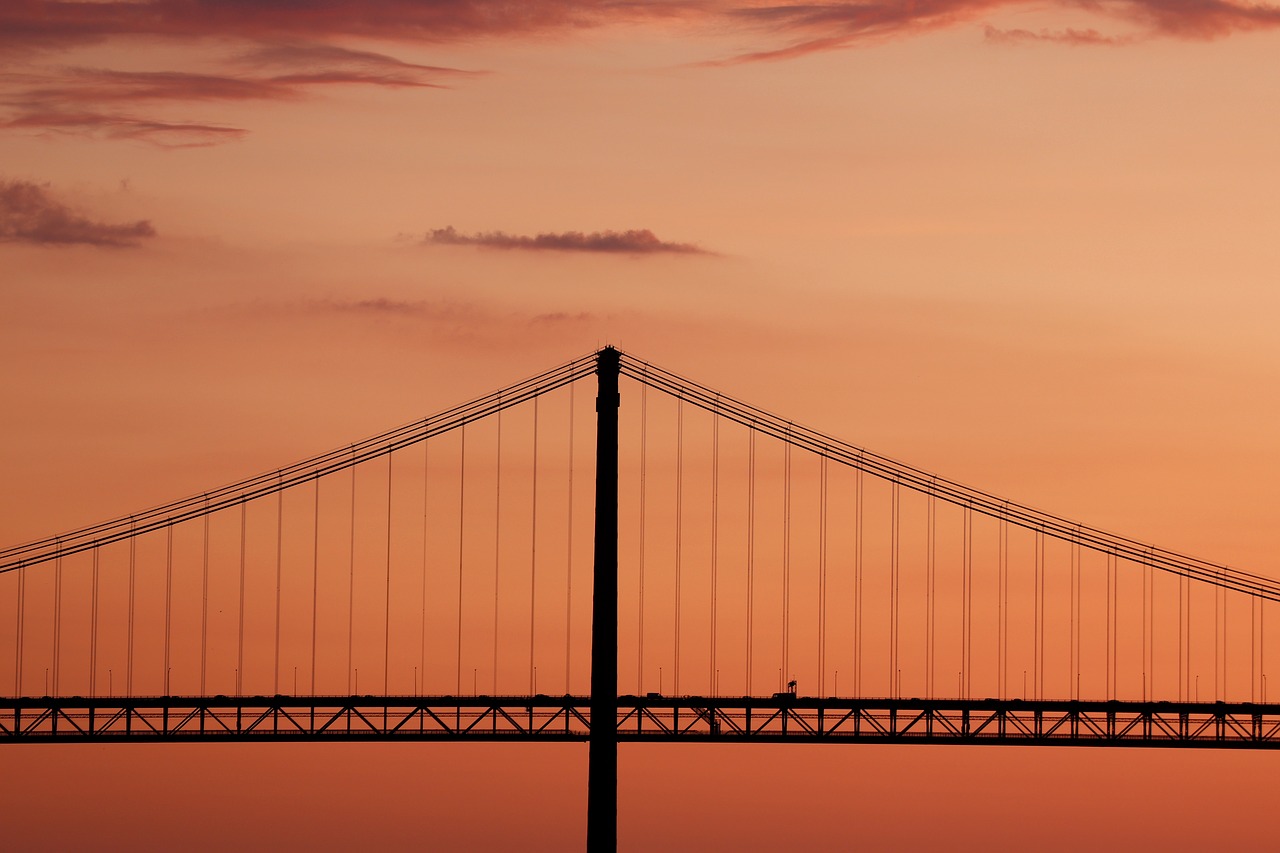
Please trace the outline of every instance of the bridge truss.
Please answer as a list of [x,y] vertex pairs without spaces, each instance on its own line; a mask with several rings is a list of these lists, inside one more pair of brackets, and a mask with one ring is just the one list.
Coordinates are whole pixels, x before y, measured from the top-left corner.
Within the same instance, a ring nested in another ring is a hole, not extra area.
[[[800,697],[622,697],[618,700],[617,739],[622,742],[897,744],[1225,748],[1280,749],[1280,704],[918,699],[855,699]],[[589,740],[591,731],[589,696],[538,696],[322,697],[181,697],[57,698],[0,700],[0,740],[16,743],[149,742],[259,742],[512,741],[573,742]]]

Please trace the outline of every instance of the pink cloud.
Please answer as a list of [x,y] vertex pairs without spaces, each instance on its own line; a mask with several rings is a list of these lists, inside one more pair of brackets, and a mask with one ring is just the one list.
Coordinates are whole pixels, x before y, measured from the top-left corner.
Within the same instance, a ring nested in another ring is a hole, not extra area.
[[141,240],[156,235],[149,221],[141,220],[128,224],[109,224],[95,221],[76,213],[48,193],[46,186],[26,181],[0,181],[0,241],[50,246],[85,245],[116,248],[138,246]]
[[1188,38],[1207,38],[1280,25],[1280,5],[1242,0],[874,0],[819,3],[795,2],[733,2],[729,0],[676,0],[641,3],[600,0],[397,0],[108,0],[104,2],[62,2],[58,0],[8,0],[0,11],[0,42],[12,51],[73,45],[126,36],[184,39],[214,38],[276,43],[314,42],[313,59],[327,50],[345,50],[327,42],[352,36],[404,43],[433,43],[570,30],[640,20],[669,20],[673,25],[714,23],[769,30],[793,41],[744,55],[742,59],[782,58],[877,38],[906,35],[968,22],[994,9],[1051,5],[1092,12],[1102,18],[1138,24],[1153,33]]
[[1036,32],[986,27],[988,41],[1035,41],[1074,44],[1127,44],[1149,36],[1202,39],[1220,37],[1243,31],[1280,27],[1280,6],[1236,0],[1050,0],[1049,4],[1020,0],[915,0],[909,3],[884,0],[857,0],[822,4],[788,3],[738,5],[724,9],[725,16],[753,29],[766,29],[792,39],[787,43],[708,63],[718,65],[797,58],[803,55],[918,34],[980,20],[986,14],[1011,8],[1051,5],[1067,10],[1089,12],[1106,21],[1138,27],[1137,32],[1109,37],[1092,28]]
[[1135,38],[1119,36],[1107,36],[1093,29],[1082,30],[1070,29],[1055,31],[1042,30],[1034,32],[1024,29],[1012,29],[1004,30],[989,26],[985,30],[985,38],[991,43],[1012,44],[1031,42],[1049,42],[1072,45],[1089,46],[1100,45],[1113,46],[1131,43]]
[[446,245],[464,245],[509,250],[550,251],[633,254],[675,253],[686,254],[711,254],[706,250],[693,244],[662,241],[648,229],[640,229],[623,231],[540,233],[534,236],[508,234],[501,231],[483,232],[469,235],[458,232],[452,226],[428,232],[422,241],[427,244]]
[[93,3],[58,0],[7,0],[0,4],[0,63],[76,46],[121,39],[232,45],[242,50],[216,74],[196,74],[181,70],[134,72],[95,69],[47,70],[38,81],[27,75],[0,75],[0,107],[10,111],[0,118],[0,128],[71,132],[74,127],[101,127],[106,138],[201,140],[185,144],[211,144],[240,137],[243,129],[112,112],[137,103],[297,99],[316,86],[365,85],[404,89],[432,89],[470,73],[456,69],[408,62],[383,53],[354,49],[338,42],[353,38],[422,45],[500,38],[526,38],[632,21],[661,21],[686,32],[734,31],[758,34],[760,48],[704,64],[721,65],[787,59],[964,25],[982,24],[985,16],[1008,10],[1046,7],[1094,16],[1104,24],[1129,28],[1115,36],[1093,27],[1037,31],[984,27],[988,42],[1123,45],[1147,38],[1209,39],[1280,26],[1280,4],[1247,0],[848,0],[822,3],[736,0],[655,0],[643,3],[612,0],[252,0],[99,0]]
[[388,88],[442,88],[424,77],[467,74],[460,70],[416,65],[378,54],[317,46],[282,46],[264,49],[242,56],[239,63],[260,68],[271,66],[288,72],[271,75],[247,74],[235,71],[225,74],[201,74],[173,71],[140,72],[85,68],[60,69],[42,74],[10,74],[0,77],[0,105],[11,109],[8,119],[0,119],[0,128],[142,140],[166,147],[205,146],[238,139],[248,131],[201,122],[172,121],[138,116],[123,110],[143,104],[173,103],[182,104],[217,101],[293,100],[305,97],[308,88],[317,86],[370,85]]

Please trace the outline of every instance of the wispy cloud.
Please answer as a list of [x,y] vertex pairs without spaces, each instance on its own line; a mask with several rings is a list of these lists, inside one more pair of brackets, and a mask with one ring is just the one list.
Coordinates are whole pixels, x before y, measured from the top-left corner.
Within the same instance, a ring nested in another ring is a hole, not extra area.
[[363,37],[398,41],[439,42],[486,36],[526,33],[596,24],[609,21],[645,19],[672,14],[698,3],[618,3],[611,0],[525,0],[516,4],[505,0],[114,0],[70,3],[59,0],[11,0],[0,13],[0,30],[7,42],[60,46],[94,42],[116,36],[135,35],[178,38],[220,37],[256,40],[321,39],[336,37]]
[[[192,55],[208,59],[208,49],[239,51],[229,61],[223,56],[208,75],[181,69],[144,72],[46,67],[43,81],[0,74],[0,128],[68,133],[97,127],[106,137],[144,139],[160,144],[210,144],[243,136],[243,128],[219,128],[207,122],[122,112],[137,103],[186,105],[204,101],[290,100],[322,86],[359,85],[412,89],[439,88],[468,74],[462,70],[406,61],[385,53],[349,47],[351,38],[403,45],[431,45],[502,38],[529,38],[635,21],[662,22],[675,32],[729,32],[758,39],[759,47],[703,64],[722,65],[789,59],[964,25],[982,26],[988,42],[1122,45],[1157,37],[1204,40],[1280,26],[1280,4],[1247,0],[836,0],[818,3],[759,0],[525,0],[267,0],[8,0],[0,5],[0,62],[30,61],[75,47],[115,40],[192,44]],[[1036,31],[998,28],[984,18],[1022,9],[1057,9],[1086,20],[1084,26]],[[147,131],[148,124],[195,128],[191,131]]]
[[1109,24],[1130,28],[1125,32],[1110,36],[1093,27],[1052,31],[1003,30],[986,25],[985,30],[989,41],[1121,45],[1159,36],[1189,39],[1210,39],[1246,31],[1280,27],[1280,5],[1232,0],[1032,0],[915,0],[909,3],[886,0],[854,0],[850,2],[738,4],[724,8],[723,15],[750,29],[767,30],[788,42],[705,64],[722,65],[797,58],[805,55],[923,33],[982,20],[986,15],[1005,10],[1049,6],[1076,13],[1088,13]]
[[165,147],[188,147],[210,145],[241,138],[248,130],[197,121],[178,121],[137,113],[169,104],[184,108],[206,102],[267,101],[301,100],[318,87],[354,85],[394,88],[438,89],[448,86],[439,80],[475,75],[465,70],[406,62],[381,53],[353,50],[334,45],[291,42],[271,45],[259,45],[234,57],[221,73],[196,73],[184,71],[121,71],[112,69],[61,67],[34,72],[0,74],[0,109],[8,108],[8,115],[0,114],[0,129],[142,140]]
[[351,49],[332,44],[299,42],[288,42],[275,44],[259,45],[241,54],[236,61],[246,66],[258,68],[280,68],[313,73],[330,73],[335,69],[342,69],[352,73],[362,72],[374,77],[393,74],[442,76],[469,76],[481,73],[454,68],[411,63],[382,53]]
[[429,231],[423,239],[423,243],[438,245],[461,245],[508,250],[550,251],[629,254],[675,253],[682,254],[712,254],[706,250],[694,244],[663,241],[647,228],[619,231],[540,233],[532,236],[509,234],[498,230],[465,235],[450,226]]
[[141,220],[128,224],[109,224],[95,221],[77,213],[51,196],[45,185],[16,180],[0,182],[0,241],[52,246],[85,245],[116,248],[137,246],[143,239],[153,237],[156,233],[149,221]]
[[1125,45],[1134,42],[1135,37],[1107,36],[1094,29],[1075,29],[1030,31],[1025,29],[1001,29],[988,25],[985,29],[985,37],[990,43],[1015,44],[1030,42],[1050,42],[1069,45],[1090,46],[1104,45],[1109,46]]
[[50,49],[133,35],[163,39],[225,39],[275,44],[314,43],[312,59],[329,50],[345,50],[331,42],[349,38],[427,44],[572,30],[631,21],[670,21],[672,25],[713,23],[765,28],[785,39],[789,33],[809,36],[791,44],[768,47],[748,57],[780,57],[887,35],[904,35],[965,22],[997,9],[1056,6],[1142,26],[1155,33],[1200,39],[1280,24],[1280,5],[1246,0],[872,0],[837,0],[825,3],[754,0],[653,0],[645,3],[610,0],[412,0],[99,0],[90,3],[59,0],[9,0],[0,10],[0,44],[11,50]]

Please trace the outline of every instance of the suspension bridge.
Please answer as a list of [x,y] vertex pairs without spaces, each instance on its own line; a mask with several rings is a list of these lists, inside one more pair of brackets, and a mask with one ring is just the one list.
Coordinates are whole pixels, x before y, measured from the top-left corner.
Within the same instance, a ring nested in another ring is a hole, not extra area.
[[489,394],[374,437],[188,498],[0,551],[0,627],[0,742],[581,741],[589,743],[588,845],[612,849],[616,838],[616,754],[619,741],[988,744],[1266,749],[1280,747],[1280,704],[1267,701],[1268,615],[1280,599],[1280,582],[1096,529],[923,471],[789,421],[609,347]]

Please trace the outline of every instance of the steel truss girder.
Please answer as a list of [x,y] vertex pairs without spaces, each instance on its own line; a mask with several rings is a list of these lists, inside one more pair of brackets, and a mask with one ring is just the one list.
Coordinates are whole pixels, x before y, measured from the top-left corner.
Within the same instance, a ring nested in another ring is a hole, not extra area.
[[1280,704],[1056,701],[923,699],[821,699],[810,697],[625,697],[619,698],[620,739],[631,741],[695,741],[958,744],[984,745],[1186,747],[1280,749]]
[[[1191,747],[1265,749],[1280,748],[1280,704],[892,699],[821,699],[810,697],[622,697],[617,700],[619,740],[634,742],[783,742]],[[31,743],[102,741],[445,741],[586,741],[590,729],[588,696],[535,696],[115,697],[31,697],[0,699],[0,743]]]
[[361,696],[300,697],[287,696],[211,697],[174,697],[83,698],[79,697],[0,699],[0,742],[39,743],[89,741],[262,741],[461,740],[584,740],[588,734],[587,700],[581,697],[383,697]]

